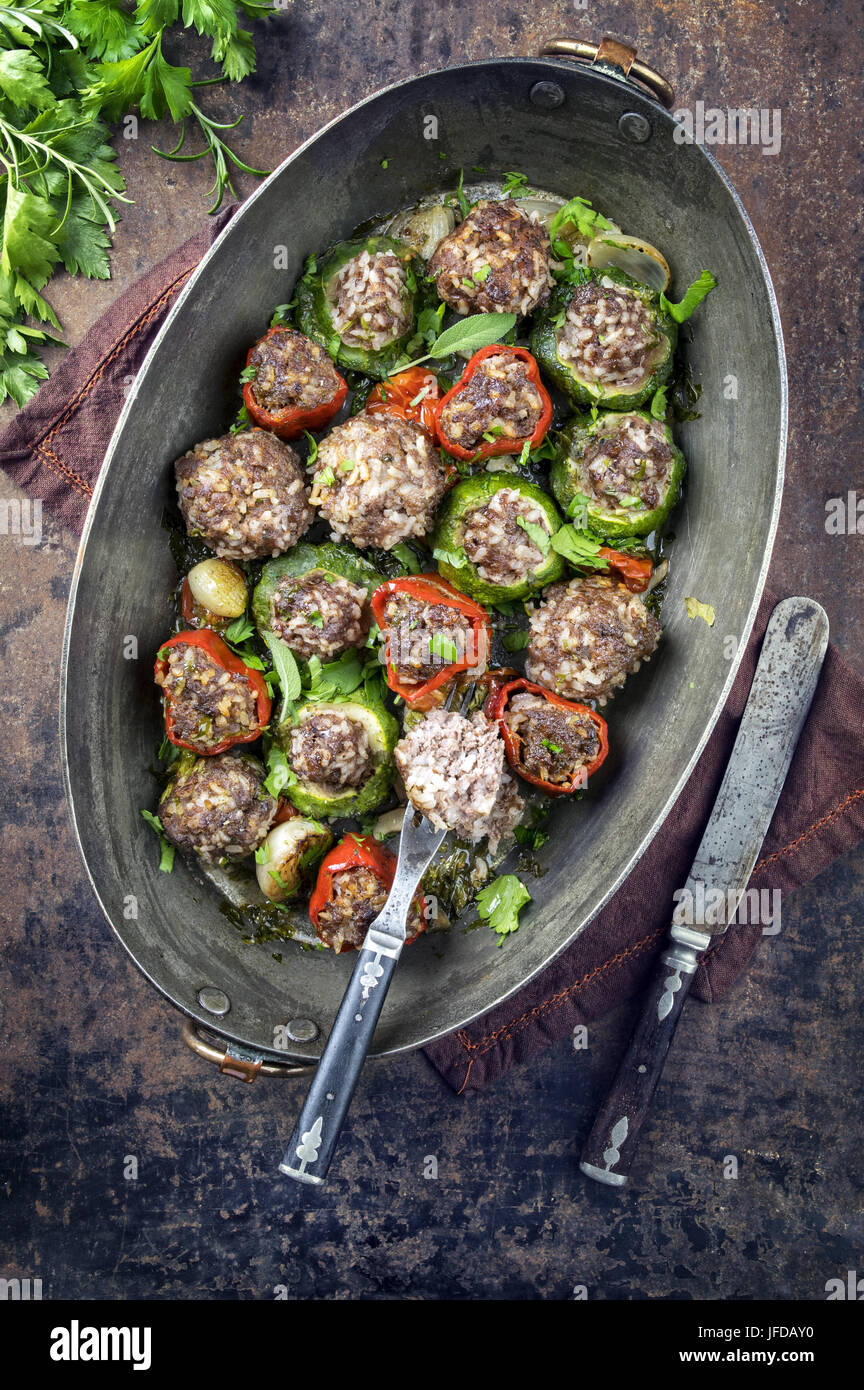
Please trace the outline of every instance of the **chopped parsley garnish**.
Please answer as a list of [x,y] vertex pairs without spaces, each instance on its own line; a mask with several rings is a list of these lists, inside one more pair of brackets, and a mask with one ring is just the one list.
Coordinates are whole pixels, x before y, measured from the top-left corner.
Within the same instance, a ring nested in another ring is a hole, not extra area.
[[516,875],[509,874],[497,877],[477,895],[476,905],[481,917],[499,937],[499,945],[503,945],[504,937],[518,929],[519,923],[519,912],[525,904],[531,901],[531,895]]
[[529,538],[540,550],[544,557],[548,554],[552,540],[545,528],[525,519],[521,516],[517,516],[517,525],[526,532]]
[[142,809],[140,813],[142,817],[158,836],[161,848],[159,870],[165,873],[171,873],[174,865],[175,848],[173,844],[168,841],[164,833],[160,820],[150,811]]

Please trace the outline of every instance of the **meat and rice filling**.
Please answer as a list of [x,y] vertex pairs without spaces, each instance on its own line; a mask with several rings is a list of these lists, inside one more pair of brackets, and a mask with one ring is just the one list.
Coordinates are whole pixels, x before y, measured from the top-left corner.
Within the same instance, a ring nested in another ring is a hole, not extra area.
[[399,681],[421,682],[431,678],[444,667],[463,660],[467,656],[472,665],[479,664],[483,654],[475,650],[475,637],[470,623],[453,606],[424,602],[404,592],[398,591],[391,595],[385,610],[388,629],[388,648],[389,664]]
[[499,488],[483,506],[467,512],[463,523],[462,546],[480,576],[489,583],[505,586],[517,584],[532,574],[545,562],[546,554],[527,529],[537,527],[546,536],[550,535],[549,522],[543,510],[533,501],[512,488]]
[[157,670],[155,679],[171,704],[172,730],[175,739],[184,744],[194,744],[196,751],[205,753],[237,735],[247,734],[258,726],[256,694],[246,676],[224,670],[201,646],[181,643],[165,649],[166,670]]
[[654,370],[658,357],[665,352],[665,344],[658,336],[650,309],[638,294],[612,281],[592,281],[578,287],[567,309],[563,325],[556,338],[557,356],[583,381],[619,391],[638,388]]
[[262,409],[274,414],[290,408],[310,410],[332,401],[343,383],[330,358],[322,347],[294,329],[285,327],[264,337],[254,348],[247,365],[256,373],[251,383],[253,398]]
[[447,404],[441,412],[440,423],[442,432],[447,439],[467,450],[473,450],[494,439],[525,439],[532,435],[543,413],[543,399],[537,386],[530,378],[528,366],[522,359],[506,352],[483,358],[466,384]]
[[296,578],[284,575],[274,589],[270,606],[270,623],[273,633],[288,645],[295,654],[306,660],[314,656],[327,663],[349,648],[361,645],[365,642],[370,623],[367,590],[341,577],[314,570]]
[[371,253],[365,250],[345,264],[328,287],[331,317],[335,331],[346,346],[371,351],[378,351],[408,333],[413,321],[412,301],[407,282],[405,265],[392,251]]
[[527,773],[547,783],[571,786],[581,770],[589,766],[600,752],[600,740],[597,728],[589,718],[575,711],[565,710],[532,692],[524,691],[514,695],[508,703],[504,718],[518,744],[521,763]]
[[291,733],[288,759],[292,769],[301,780],[314,783],[329,790],[339,790],[360,785],[372,771],[372,752],[367,732],[360,722],[341,713],[322,712],[312,715],[296,726]]
[[525,215],[510,198],[501,201],[485,200],[477,203],[457,228],[440,242],[429,263],[428,272],[435,281],[438,294],[460,314],[484,312],[508,312],[526,316],[547,300],[552,283],[550,238],[542,224]]
[[665,425],[660,419],[650,423],[640,414],[624,414],[611,417],[609,431],[597,436],[586,450],[581,465],[582,481],[599,501],[633,498],[646,510],[658,507],[666,492],[673,463],[673,453],[667,442]]
[[660,624],[637,595],[630,592],[623,583],[603,574],[593,574],[552,585],[530,616],[531,636],[527,650],[526,673],[530,679],[568,698],[595,700],[601,705],[655,652],[661,633]]
[[477,841],[486,833],[504,780],[504,746],[496,728],[480,715],[471,720],[455,712],[435,710],[411,729],[396,746],[395,758],[410,803],[438,828],[450,830],[467,839]]
[[189,533],[199,535],[221,557],[243,559],[278,555],[293,546],[309,527],[314,517],[299,458],[293,449],[270,432],[256,428],[237,434],[201,442],[175,463],[179,506]]
[[442,460],[429,435],[416,422],[387,415],[360,415],[335,427],[319,446],[310,496],[337,539],[347,538],[359,547],[375,546],[388,550],[406,539],[422,537],[432,529],[435,513],[446,486]]
[[200,758],[183,774],[177,776],[169,785],[160,801],[159,816],[166,837],[181,850],[195,852],[208,862],[216,862],[223,858],[239,858],[253,853],[265,839],[277,809],[277,801],[264,788],[265,770],[258,760],[248,754],[229,751],[212,757]]
[[[330,901],[320,908],[318,915],[317,934],[326,945],[337,952],[351,948],[360,949],[368,928],[384,907],[389,891],[369,866],[357,865],[343,870],[333,877],[333,895]],[[407,924],[406,943],[414,940],[424,930],[425,924],[419,901],[415,900],[410,909]]]

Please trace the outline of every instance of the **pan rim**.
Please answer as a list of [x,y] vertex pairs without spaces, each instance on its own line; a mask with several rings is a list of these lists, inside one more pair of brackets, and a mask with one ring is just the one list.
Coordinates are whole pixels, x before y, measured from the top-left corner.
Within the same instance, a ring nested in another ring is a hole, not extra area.
[[[316,1060],[322,1048],[278,1051],[252,1044],[231,1029],[227,1018],[218,1022],[204,1012],[182,1005],[141,963],[118,930],[96,884],[83,844],[72,790],[68,735],[68,685],[72,635],[80,579],[89,538],[125,422],[167,332],[227,235],[239,225],[247,210],[320,137],[382,98],[418,82],[456,72],[522,66],[578,74],[620,92],[623,84],[635,103],[641,102],[656,118],[672,121],[670,113],[640,88],[564,58],[507,56],[434,68],[377,89],[318,129],[286,157],[237,209],[188,278],[155,337],[114,428],[93,492],[78,547],[69,590],[62,645],[58,712],[62,780],[74,841],[96,900],[113,933],[141,974],[175,1009],[250,1056],[279,1061],[307,1062]],[[788,377],[783,330],[774,286],[763,249],[740,195],[715,156],[705,146],[697,145],[699,152],[731,198],[755,252],[769,304],[779,372],[779,420],[774,491],[764,553],[738,646],[707,722],[686,765],[656,815],[653,824],[591,912],[554,950],[521,980],[484,1005],[483,1009],[421,1038],[370,1052],[370,1058],[390,1057],[422,1048],[472,1023],[510,999],[545,970],[586,930],[622,885],[663,826],[693,772],[725,706],[745,652],[763,594],[777,533],[783,494],[788,433]]]

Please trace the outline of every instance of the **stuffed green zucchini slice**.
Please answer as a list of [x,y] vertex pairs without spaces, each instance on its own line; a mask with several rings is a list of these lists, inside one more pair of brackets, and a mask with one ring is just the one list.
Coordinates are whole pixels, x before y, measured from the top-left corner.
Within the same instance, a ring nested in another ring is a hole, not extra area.
[[323,662],[330,662],[347,650],[365,643],[371,622],[369,596],[383,581],[383,576],[350,546],[324,543],[319,545],[299,544],[288,553],[266,563],[252,598],[252,615],[263,638],[275,638],[285,643],[295,655],[307,660],[316,657]]
[[531,351],[546,375],[577,405],[595,405],[617,410],[635,409],[648,400],[671,376],[678,326],[662,306],[660,295],[613,268],[599,272],[584,271],[581,281],[558,288],[546,309],[539,314],[531,338]]
[[589,414],[578,416],[561,432],[558,450],[550,471],[550,484],[560,506],[572,517],[582,512],[582,524],[604,537],[647,535],[663,523],[679,497],[686,464],[667,424],[644,411],[633,410],[625,412],[600,412],[595,419]]
[[434,553],[441,575],[459,589],[482,602],[501,602],[527,597],[561,577],[564,569],[562,558],[551,548],[551,538],[563,523],[553,500],[541,489],[520,476],[500,472],[475,475],[458,483],[444,500],[433,539]]
[[363,698],[359,692],[350,698],[330,701],[308,701],[296,707],[293,720],[283,721],[275,736],[296,779],[284,787],[283,793],[303,815],[315,818],[341,818],[363,815],[376,808],[389,794],[395,771],[393,751],[399,736],[398,722],[380,702]]
[[415,331],[419,296],[418,284],[413,264],[417,252],[406,243],[384,236],[372,236],[339,244],[326,253],[319,267],[314,261],[297,286],[296,323],[302,332],[325,348],[338,364],[382,379],[390,373]]

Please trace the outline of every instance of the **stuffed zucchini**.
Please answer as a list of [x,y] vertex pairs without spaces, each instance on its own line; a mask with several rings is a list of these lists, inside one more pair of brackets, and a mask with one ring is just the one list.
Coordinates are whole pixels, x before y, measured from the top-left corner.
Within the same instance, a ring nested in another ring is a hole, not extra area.
[[583,507],[583,525],[605,537],[648,535],[664,521],[678,499],[686,465],[684,457],[674,441],[669,426],[646,412],[633,410],[626,412],[601,412],[595,420],[588,414],[576,417],[561,434],[559,446],[550,471],[550,483],[558,503],[569,514]]
[[415,331],[419,295],[417,279],[412,264],[417,252],[407,244],[385,236],[373,236],[338,244],[327,253],[321,265],[307,270],[297,286],[296,323],[305,335],[325,347],[332,358],[341,365],[381,379],[389,375]]
[[325,543],[318,545],[302,544],[265,565],[252,599],[253,617],[263,638],[272,637],[282,641],[298,656],[306,660],[317,657],[323,662],[330,662],[349,648],[364,645],[371,621],[368,597],[383,581],[383,577],[351,547]]
[[499,472],[475,475],[458,483],[445,499],[433,539],[435,558],[443,578],[481,602],[502,602],[526,597],[561,577],[564,567],[561,557],[551,548],[551,538],[563,523],[553,500],[538,487],[519,476]]
[[630,410],[646,402],[671,375],[678,326],[662,306],[660,295],[613,268],[600,272],[584,271],[580,282],[560,287],[553,295],[548,307],[539,314],[531,338],[531,351],[545,374],[577,405],[601,405],[614,410]]
[[306,702],[296,707],[293,721],[282,722],[275,736],[296,779],[284,787],[284,794],[303,815],[315,818],[340,818],[363,815],[374,809],[386,798],[392,783],[395,769],[393,751],[399,736],[398,722],[381,703],[371,700],[360,700],[359,696],[344,700]]

